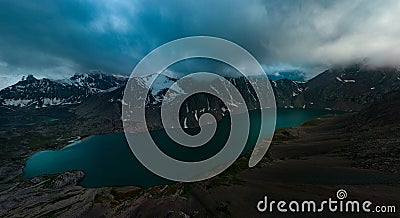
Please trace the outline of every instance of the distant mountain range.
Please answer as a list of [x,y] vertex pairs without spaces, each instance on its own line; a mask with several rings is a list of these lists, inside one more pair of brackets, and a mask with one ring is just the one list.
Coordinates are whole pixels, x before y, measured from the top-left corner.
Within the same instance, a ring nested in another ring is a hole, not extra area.
[[45,78],[43,79],[36,79],[34,76],[30,75],[15,84],[0,91],[0,104],[4,106],[17,107],[22,107],[39,108],[60,105],[77,105],[90,96],[105,92],[110,92],[124,85],[126,81],[125,79],[105,74],[87,73],[89,74],[75,75],[68,79],[58,80],[53,80]]
[[[287,79],[271,80],[271,84],[275,95],[277,108],[316,108],[332,110],[360,110],[384,97],[389,92],[400,90],[400,71],[394,67],[371,68],[361,63],[347,66],[329,69],[308,81],[304,82]],[[61,106],[70,108],[77,115],[81,117],[103,117],[114,120],[119,120],[121,116],[121,108],[123,93],[127,79],[122,77],[99,73],[90,73],[86,74],[75,75],[68,79],[61,80],[37,79],[30,75],[17,83],[0,91],[0,105],[4,108],[15,110],[21,108],[30,109]],[[217,98],[210,95],[197,95],[187,101],[182,110],[181,124],[196,125],[198,117],[203,113],[211,113],[218,118],[225,116],[226,106]],[[158,77],[153,84],[150,94],[146,101],[147,108],[155,115],[150,116],[156,126],[160,123],[159,111],[163,97],[169,86],[175,82],[177,78],[164,75]],[[226,78],[240,90],[251,109],[256,107],[254,92],[249,82],[243,78]],[[155,75],[144,77],[135,78],[135,82],[146,88]],[[178,94],[183,91],[178,89],[173,91]],[[228,105],[235,102],[227,102]]]

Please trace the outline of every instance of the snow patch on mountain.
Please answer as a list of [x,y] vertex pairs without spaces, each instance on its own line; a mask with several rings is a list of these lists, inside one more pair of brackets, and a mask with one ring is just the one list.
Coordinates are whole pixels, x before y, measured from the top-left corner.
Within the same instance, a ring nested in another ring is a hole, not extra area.
[[17,100],[11,99],[4,99],[3,105],[7,106],[11,106],[22,107],[29,106],[32,101],[33,100],[26,99],[28,100],[20,99],[15,99]]
[[[343,79],[340,77],[336,77],[336,80],[340,81],[338,82],[347,83],[354,83],[357,82],[353,79]],[[346,75],[344,74],[340,75],[342,76]]]
[[31,75],[22,78],[19,82],[0,91],[0,105],[4,105],[18,107],[29,107],[33,106],[36,108],[60,105],[78,104],[88,97],[97,93],[112,92],[125,84],[126,80],[112,76],[113,75],[88,73],[89,74],[77,74],[68,79],[56,79],[58,80],[44,78],[42,79],[38,79]]
[[[163,90],[167,88],[170,88],[178,79],[162,74],[152,74],[142,77],[137,77],[135,78],[136,82],[144,88],[152,90],[151,91],[151,95],[156,95]],[[172,90],[178,93],[185,94],[184,90],[180,87],[176,85],[172,87]]]

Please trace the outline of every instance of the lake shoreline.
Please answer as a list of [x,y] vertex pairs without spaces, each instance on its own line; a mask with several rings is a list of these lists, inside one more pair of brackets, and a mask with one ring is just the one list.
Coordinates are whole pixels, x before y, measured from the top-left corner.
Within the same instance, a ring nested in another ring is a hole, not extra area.
[[[330,114],[339,114],[344,112],[324,110],[311,109],[279,109],[278,114],[277,128],[283,128],[296,126],[308,121],[313,118],[323,116]],[[105,133],[83,137],[77,145],[82,146],[84,145],[80,143],[89,143],[99,137],[103,139],[98,140],[92,147],[97,150],[100,149],[107,149],[103,148],[96,143],[103,143],[108,137],[112,137],[112,134],[116,134],[121,135],[122,139],[113,137],[115,141],[116,139],[120,143],[126,143],[124,132],[118,131],[112,131],[114,132]],[[63,148],[64,149],[68,149],[68,152],[72,152],[69,150],[75,150],[80,148],[74,148],[68,147],[77,143],[76,142],[69,144],[62,147],[58,147],[58,149],[50,150],[43,150],[39,152],[29,157],[29,161],[37,157],[34,155],[36,154],[40,154],[47,155],[40,152],[51,151],[64,152]],[[83,187],[106,187],[121,186],[128,185],[123,182],[119,182],[113,184],[101,185],[94,185],[86,186],[87,182],[93,180],[93,178],[88,181],[89,177],[84,177]],[[71,170],[81,170],[86,173],[90,173],[88,169],[82,168],[74,168],[68,167],[66,171],[60,170],[59,172],[55,172],[55,169],[50,172],[52,173],[40,173],[40,175],[56,175],[56,174]],[[32,178],[37,175],[27,174],[30,176],[26,176],[25,171],[27,167],[24,167],[24,178]],[[130,149],[129,149],[119,154],[124,156],[126,152],[133,156]],[[57,167],[63,164],[52,163],[50,162],[45,166],[50,166],[54,165]],[[130,165],[133,163],[124,162],[124,164],[121,161],[121,165]],[[122,175],[117,174],[111,177],[119,178]],[[116,152],[115,149],[121,150],[117,147],[112,148],[114,149],[110,152]],[[128,184],[141,187],[143,185],[133,184]],[[122,172],[127,172],[130,171],[126,169]],[[99,164],[103,163],[105,161],[103,159]],[[103,166],[100,168],[106,168],[109,166]],[[101,174],[107,173],[106,170],[105,172],[101,172]],[[140,168],[139,169],[144,167],[140,164]],[[108,142],[113,144],[117,142]],[[57,157],[57,160],[63,157]],[[99,178],[93,181],[99,181]],[[144,188],[147,188],[147,185],[144,185]],[[32,167],[27,166],[30,170]],[[71,160],[70,162],[77,162]],[[140,170],[141,173],[145,171]],[[111,155],[117,155],[115,154],[108,154]],[[80,155],[83,152],[79,152]],[[154,179],[152,175],[151,178]],[[27,164],[27,161],[24,163]],[[122,183],[124,185],[118,183]]]
[[[244,206],[251,208],[266,194],[277,199],[296,198],[320,198],[334,195],[338,188],[344,188],[351,193],[352,197],[363,199],[370,197],[364,192],[366,185],[371,194],[384,191],[385,195],[376,200],[380,202],[394,203],[389,199],[398,199],[396,191],[400,190],[398,185],[388,184],[353,185],[340,182],[335,185],[308,184],[286,183],[282,184],[282,181],[292,181],[287,176],[292,174],[275,174],[283,169],[298,169],[293,172],[300,172],[301,166],[307,167],[307,157],[312,154],[323,155],[327,162],[321,170],[328,169],[337,165],[336,159],[326,158],[333,154],[328,149],[343,145],[341,132],[333,134],[329,131],[335,126],[341,126],[345,125],[344,121],[351,120],[352,114],[345,114],[336,116],[323,118],[318,121],[291,128],[281,129],[274,139],[270,149],[272,153],[272,163],[267,155],[259,166],[250,169],[237,166],[243,161],[239,160],[233,169],[234,174],[222,174],[212,179],[196,183],[181,183],[170,185],[155,186],[151,188],[141,188],[129,186],[121,187],[87,188],[76,185],[69,186],[58,189],[50,189],[42,184],[31,189],[24,184],[20,184],[14,190],[4,193],[2,200],[9,210],[0,213],[4,215],[9,214],[23,214],[32,216],[42,214],[53,214],[54,208],[48,200],[65,198],[64,204],[73,205],[73,207],[65,211],[66,214],[74,214],[78,216],[98,216],[102,214],[108,214],[108,216],[126,216],[130,214],[145,214],[149,216],[160,214],[168,214],[170,210],[183,211],[187,214],[200,216],[210,214],[221,216],[226,212],[259,216],[258,212],[253,210],[244,211],[238,210]],[[348,163],[338,165],[347,168],[353,161],[339,153],[334,152],[333,155]],[[14,205],[12,198],[26,196],[26,200]],[[336,137],[339,141],[333,143],[333,147],[327,145],[331,139]],[[26,208],[38,203],[43,206],[32,209],[17,209]],[[302,147],[307,144],[317,146],[314,148],[324,148],[328,150],[319,150],[308,146]],[[315,176],[300,174],[304,179],[315,178]],[[322,159],[310,159],[308,163],[313,163]],[[38,197],[36,193],[44,193],[43,197]],[[305,130],[309,131],[308,136],[302,134]],[[278,217],[282,214],[272,214],[272,217]],[[271,180],[270,173],[274,174],[274,180]],[[321,131],[329,133],[320,136]],[[319,141],[319,146],[312,141]],[[288,151],[293,151],[288,156]],[[38,179],[37,184],[42,180]],[[243,206],[238,208],[238,204]],[[277,178],[286,175],[286,177]],[[243,199],[247,199],[244,203]]]

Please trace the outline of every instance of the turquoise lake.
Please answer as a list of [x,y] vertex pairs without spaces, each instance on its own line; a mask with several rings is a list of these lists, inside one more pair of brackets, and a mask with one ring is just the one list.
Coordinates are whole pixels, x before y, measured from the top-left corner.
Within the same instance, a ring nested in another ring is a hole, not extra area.
[[[157,185],[174,183],[154,174],[145,168],[135,157],[130,149],[123,133],[109,133],[111,134],[95,135],[71,144],[59,150],[49,150],[37,152],[27,160],[24,170],[24,177],[29,178],[41,175],[61,173],[66,171],[75,170],[84,170],[85,176],[80,185],[87,187],[121,186],[132,185],[142,187],[149,187]],[[223,119],[218,125],[217,134],[210,143],[206,143],[205,148],[200,148],[194,152],[188,148],[181,148],[184,146],[177,146],[167,140],[165,132],[161,130],[152,131],[151,134],[153,138],[163,142],[160,148],[165,153],[176,158],[188,161],[194,161],[203,159],[211,156],[220,150],[226,140],[226,131],[220,131],[225,129],[230,125],[229,120],[225,121]],[[337,114],[343,112],[317,109],[278,109],[276,127],[276,129],[286,127],[297,126],[308,120],[328,114]],[[251,149],[255,144],[250,138],[243,153]],[[257,115],[250,118],[257,121]]]

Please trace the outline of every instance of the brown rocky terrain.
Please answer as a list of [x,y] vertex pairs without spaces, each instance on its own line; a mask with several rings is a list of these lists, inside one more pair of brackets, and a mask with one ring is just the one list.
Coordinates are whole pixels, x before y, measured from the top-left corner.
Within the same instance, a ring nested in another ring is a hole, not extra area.
[[[133,187],[84,188],[78,185],[83,176],[83,172],[69,172],[59,175],[43,176],[30,179],[23,178],[22,171],[26,160],[37,151],[62,148],[76,138],[111,132],[122,132],[122,127],[119,114],[120,103],[108,100],[120,98],[121,93],[118,89],[99,95],[102,97],[90,97],[78,107],[61,106],[31,110],[25,109],[17,110],[7,107],[0,107],[1,117],[0,142],[0,217],[35,217],[39,216],[90,217],[96,216],[141,217],[206,217],[250,217],[263,216],[282,217],[282,213],[262,214],[256,210],[256,203],[266,195],[274,199],[324,199],[335,196],[337,190],[342,188],[348,191],[350,199],[373,199],[375,204],[388,205],[396,205],[399,211],[400,153],[400,92],[396,91],[398,71],[392,68],[377,72],[373,90],[369,83],[360,86],[351,81],[358,78],[360,72],[373,73],[367,69],[357,67],[337,71],[331,70],[301,86],[305,89],[300,93],[298,84],[286,81],[296,95],[286,99],[293,105],[301,102],[296,100],[303,98],[311,103],[306,107],[330,107],[335,104],[337,109],[353,109],[362,111],[341,115],[324,117],[309,121],[298,127],[277,130],[271,147],[266,157],[257,167],[249,169],[247,157],[243,157],[224,173],[207,181],[195,183],[181,183],[144,189]],[[332,79],[338,84],[321,87],[316,86],[314,91],[309,93],[306,89],[311,84]],[[372,214],[336,214],[345,217],[370,217]],[[392,214],[378,214],[377,217],[390,216],[399,216],[399,212]],[[319,103],[312,104],[314,97],[322,99]],[[294,214],[308,217],[315,214]],[[92,111],[102,112],[93,116]],[[348,99],[342,102],[334,99]],[[287,96],[288,92],[280,95]],[[339,81],[337,75],[341,76]]]
[[[1,203],[0,213],[1,217],[26,216],[76,216],[91,217],[95,216],[140,217],[244,217],[269,216],[273,217],[290,216],[301,216],[308,217],[319,216],[323,214],[283,214],[276,211],[270,214],[257,212],[256,205],[266,194],[271,199],[280,200],[305,199],[322,200],[335,197],[337,189],[346,189],[349,199],[372,199],[375,205],[395,205],[399,208],[400,197],[399,149],[400,139],[398,135],[399,121],[397,112],[399,108],[399,93],[392,93],[385,97],[383,101],[357,113],[322,117],[305,123],[301,126],[277,131],[268,154],[259,165],[251,169],[247,167],[247,156],[241,158],[225,172],[212,179],[196,183],[181,183],[144,189],[133,187],[115,187],[91,189],[76,186],[76,182],[83,176],[79,173],[69,173],[59,176],[45,176],[28,180],[21,178],[20,170],[12,179],[2,180]],[[346,213],[334,214],[340,217],[371,217],[400,216],[398,212],[389,214]],[[329,217],[333,213],[325,212]]]

